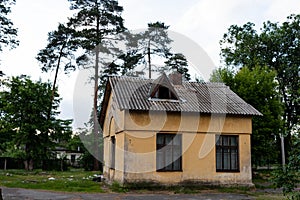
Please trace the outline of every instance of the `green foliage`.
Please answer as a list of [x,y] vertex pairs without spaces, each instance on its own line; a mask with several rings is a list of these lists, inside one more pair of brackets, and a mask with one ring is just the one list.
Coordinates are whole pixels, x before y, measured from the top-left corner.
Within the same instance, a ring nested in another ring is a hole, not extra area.
[[[1,130],[0,134],[4,136],[5,140],[2,146],[2,150],[7,154],[10,152],[12,157],[20,157],[26,161],[31,162],[34,160],[40,160],[48,158],[51,156],[51,150],[57,145],[56,141],[62,141],[67,140],[72,132],[70,125],[72,120],[64,120],[56,119],[55,115],[59,114],[56,110],[58,107],[60,99],[56,91],[54,94],[55,98],[52,103],[50,96],[52,95],[51,85],[40,81],[34,82],[24,75],[23,77],[13,77],[4,83],[7,90],[0,92],[0,100],[1,110],[0,121],[6,125]],[[48,118],[49,108],[52,107],[53,109],[50,114],[50,118]]]
[[90,146],[92,145],[90,141],[92,141],[92,138],[86,138],[92,135],[86,135],[87,133],[87,131],[83,129],[84,130],[81,130],[69,140],[68,145],[68,149],[71,150],[75,150],[75,152],[79,148],[82,153],[82,154],[79,159],[80,166],[82,166],[85,170],[89,171],[93,169],[93,162],[94,158],[93,155],[91,155],[88,149],[89,149],[93,148]]
[[[259,33],[254,28],[254,23],[248,23],[242,26],[232,25],[224,36],[220,42],[221,46],[221,55],[227,66],[235,66],[233,67],[247,66],[251,69],[258,65],[262,66],[266,66],[269,70],[276,71],[276,80],[278,84],[276,90],[280,95],[281,101],[283,105],[283,111],[281,115],[283,122],[283,127],[276,123],[277,115],[274,116],[274,112],[277,112],[280,106],[267,101],[268,105],[261,107],[262,111],[270,120],[262,122],[263,130],[268,131],[268,127],[263,124],[270,124],[271,127],[278,128],[281,134],[285,136],[285,151],[289,158],[287,166],[280,170],[275,175],[275,181],[278,187],[283,187],[285,194],[290,193],[298,180],[299,170],[299,158],[300,152],[295,150],[300,147],[295,148],[294,141],[297,141],[299,136],[300,98],[300,86],[299,71],[300,61],[299,57],[300,47],[300,15],[290,15],[285,22],[281,24],[268,21],[264,23]],[[253,90],[256,94],[269,93],[269,85],[267,84],[259,90]],[[290,198],[297,198],[295,195]],[[255,122],[253,126],[258,126]],[[274,119],[271,118],[273,115]]]
[[217,82],[224,83],[230,87],[233,87],[235,85],[234,80],[234,71],[227,68],[218,68],[214,70],[213,71],[211,75],[210,80],[212,82]]
[[118,182],[114,181],[111,185],[110,188],[113,192],[124,193],[128,192],[128,189],[125,187],[120,185]]
[[[85,53],[77,59],[78,63],[85,65],[85,67],[90,67],[94,68],[94,75],[91,77],[94,82],[94,89],[93,114],[93,132],[94,138],[100,138],[97,116],[98,116],[98,109],[99,105],[98,101],[99,81],[102,77],[99,75],[102,64],[104,70],[105,70],[104,66],[108,66],[109,62],[103,57],[103,53],[111,56],[119,53],[119,49],[114,46],[113,40],[115,35],[125,30],[125,29],[121,15],[123,8],[118,5],[118,1],[114,0],[68,0],[71,4],[70,9],[76,11],[73,17],[69,19],[69,23],[73,28],[75,33],[74,38],[79,43],[79,47],[83,49]],[[100,142],[96,139],[94,140],[94,154],[97,158],[100,152],[98,148]],[[94,170],[99,170],[98,162],[95,158],[94,163]],[[102,79],[100,88],[102,88],[106,81],[105,79]],[[109,64],[109,68],[113,68],[117,66]],[[93,59],[86,59],[90,56]]]
[[282,105],[280,101],[279,95],[276,89],[278,87],[275,79],[276,73],[268,68],[256,66],[251,69],[247,67],[243,67],[236,73],[226,68],[215,70],[210,79],[212,81],[224,82],[228,86],[243,99],[262,113],[263,117],[253,117],[253,131],[251,145],[252,143],[252,162],[256,165],[264,165],[276,162],[279,157],[279,147],[276,142],[279,137],[279,131],[282,127],[281,114],[282,116]]
[[284,195],[288,196],[289,199],[293,199],[297,200],[300,199],[300,192],[294,190],[300,182],[300,177],[299,179],[300,171],[300,142],[299,133],[293,135],[292,140],[291,153],[288,159],[289,161],[287,165],[282,168],[277,169],[274,173],[273,176],[273,181],[278,188],[283,188],[283,191]]
[[170,68],[170,70],[174,70],[182,74],[187,81],[191,79],[191,77],[189,73],[188,72],[188,63],[186,57],[182,54],[180,53],[176,53],[169,57],[170,58],[166,61],[165,62],[166,66]]
[[74,38],[76,34],[74,30],[69,24],[65,25],[63,24],[59,24],[57,30],[48,33],[48,43],[46,47],[39,52],[36,59],[42,64],[41,68],[43,72],[51,71],[59,68],[62,62],[65,64],[64,69],[65,72],[69,72],[71,70],[76,70],[75,60],[75,56],[74,54],[78,48],[79,44],[77,40]]
[[280,168],[273,172],[273,180],[277,188],[282,188],[283,190],[284,195],[286,195],[292,192],[296,186],[297,181],[298,182],[296,174],[294,170],[291,170],[289,167],[284,169]]
[[16,39],[17,33],[17,29],[13,27],[13,23],[12,22],[8,17],[7,15],[11,12],[11,5],[15,4],[15,0],[1,0],[0,3],[0,51],[4,50],[3,49],[3,47],[10,45],[11,49],[12,48],[16,47],[19,43],[20,42]]
[[[122,75],[135,76],[145,75],[145,69],[151,70],[151,72],[176,71],[184,75],[186,80],[190,80],[190,75],[188,72],[188,63],[184,55],[180,53],[175,53],[171,51],[170,45],[173,41],[169,38],[168,31],[169,26],[165,25],[165,23],[158,21],[154,23],[148,23],[148,27],[144,32],[135,33],[125,32],[124,36],[126,39],[126,50],[111,65],[119,70],[111,71],[105,70],[107,75],[113,75],[121,73]],[[165,66],[156,65],[151,62],[154,60],[159,60],[164,60]],[[111,73],[107,73],[108,72],[113,72]]]
[[276,79],[278,82],[278,90],[281,94],[282,101],[284,105],[284,112],[282,116],[284,121],[284,129],[281,130],[282,133],[288,136],[288,142],[286,146],[290,146],[290,139],[292,130],[299,125],[300,107],[299,98],[300,92],[300,83],[299,74],[300,58],[299,60],[300,43],[299,39],[300,35],[300,15],[291,15],[287,17],[287,21],[282,23],[281,25],[269,21],[264,24],[259,34],[254,28],[254,24],[250,22],[242,26],[233,25],[228,29],[228,33],[224,34],[223,38],[220,42],[221,46],[221,55],[226,65],[236,67],[247,66],[251,69],[258,65],[262,66],[266,66],[271,70],[276,71]]

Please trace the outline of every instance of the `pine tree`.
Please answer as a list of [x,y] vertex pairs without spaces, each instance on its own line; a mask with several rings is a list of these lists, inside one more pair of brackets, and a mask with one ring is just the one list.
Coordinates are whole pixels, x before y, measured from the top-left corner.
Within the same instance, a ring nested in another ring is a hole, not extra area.
[[[125,28],[123,24],[123,19],[121,16],[123,9],[116,0],[68,0],[71,4],[71,9],[76,11],[76,14],[70,19],[70,23],[75,27],[76,32],[76,36],[80,41],[80,46],[86,50],[86,55],[93,55],[94,60],[93,65],[95,74],[93,78],[94,82],[93,124],[94,134],[94,156],[96,157],[94,161],[94,170],[99,170],[99,163],[97,159],[99,156],[99,141],[100,137],[99,133],[98,116],[98,101],[99,79],[100,64],[104,62],[100,57],[101,50],[105,49],[106,52],[113,53],[114,49],[112,48],[108,48],[109,44],[113,38],[112,37],[116,34],[122,32]],[[80,58],[87,58],[84,56]]]

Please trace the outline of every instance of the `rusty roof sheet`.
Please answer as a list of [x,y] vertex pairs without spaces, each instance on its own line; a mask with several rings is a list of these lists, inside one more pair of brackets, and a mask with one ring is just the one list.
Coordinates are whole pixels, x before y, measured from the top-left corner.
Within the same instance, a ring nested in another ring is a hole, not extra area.
[[155,100],[149,98],[149,93],[154,82],[154,80],[131,77],[126,77],[110,77],[109,82],[110,85],[115,98],[113,99],[121,110],[140,110],[163,111],[191,112],[225,114],[248,115],[263,115],[248,103],[247,103],[225,85],[221,83],[207,83],[185,82],[181,85],[174,85],[173,87],[180,99],[179,101],[169,100]]

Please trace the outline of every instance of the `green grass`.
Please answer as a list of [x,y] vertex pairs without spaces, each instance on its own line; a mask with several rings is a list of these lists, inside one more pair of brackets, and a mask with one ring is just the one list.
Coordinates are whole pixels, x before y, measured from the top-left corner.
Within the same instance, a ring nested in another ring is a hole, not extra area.
[[[57,172],[53,171],[47,172],[42,172],[41,170],[37,170],[29,172],[22,170],[9,170],[5,171],[1,170],[0,173],[0,186],[20,188],[33,189],[38,189],[59,191],[70,192],[103,192],[101,185],[102,183],[93,182],[92,179],[95,172],[86,172],[82,170],[71,171],[63,172]],[[49,179],[54,178],[54,181]]]
[[[273,194],[264,192],[260,192],[250,188],[240,187],[209,187],[205,186],[189,187],[176,186],[164,187],[150,187],[156,184],[138,184],[139,187],[133,187],[136,185],[131,185],[131,187],[125,187],[116,182],[114,182],[109,186],[102,183],[93,182],[92,179],[94,174],[99,174],[99,172],[89,172],[82,170],[73,170],[64,172],[50,171],[45,172],[40,170],[29,171],[19,170],[8,170],[6,171],[0,170],[0,186],[20,188],[50,190],[54,191],[73,192],[95,193],[108,192],[116,192],[120,193],[131,192],[141,193],[158,192],[168,192],[176,194],[193,194],[207,192],[227,193],[246,194],[254,197],[259,200],[276,200],[287,199],[281,194]],[[255,183],[257,189],[264,189],[273,187],[270,182],[269,177],[260,175],[253,178],[253,182]],[[54,180],[49,180],[49,178],[54,178]]]

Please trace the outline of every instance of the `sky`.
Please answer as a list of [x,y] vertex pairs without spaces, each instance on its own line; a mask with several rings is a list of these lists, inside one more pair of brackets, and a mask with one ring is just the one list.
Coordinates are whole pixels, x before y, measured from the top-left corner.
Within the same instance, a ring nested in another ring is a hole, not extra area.
[[[219,59],[220,47],[219,42],[229,26],[235,24],[242,25],[248,22],[255,23],[258,30],[265,21],[269,20],[273,22],[284,22],[289,14],[300,14],[299,0],[221,0],[119,0],[119,4],[123,6],[124,10],[122,15],[125,21],[125,26],[129,29],[133,30],[146,28],[149,22],[161,21],[170,26],[170,30],[184,38],[194,42],[198,48],[191,48],[190,52],[197,56],[197,52],[201,51],[205,58],[209,58],[211,62],[199,64],[200,72],[204,79],[208,81],[209,75],[214,68],[221,66]],[[52,80],[55,73],[42,73],[39,65],[35,58],[39,50],[44,48],[47,43],[47,33],[56,29],[59,22],[66,22],[68,17],[72,16],[72,12],[69,9],[69,4],[67,0],[16,0],[16,4],[12,8],[12,12],[9,16],[19,31],[18,36],[20,43],[19,47],[10,51],[6,50],[0,53],[0,69],[8,76],[24,74],[29,75],[34,79]],[[74,90],[76,83],[78,72],[67,75],[60,75],[58,80],[59,92],[62,98],[61,107],[61,119],[74,118]]]

